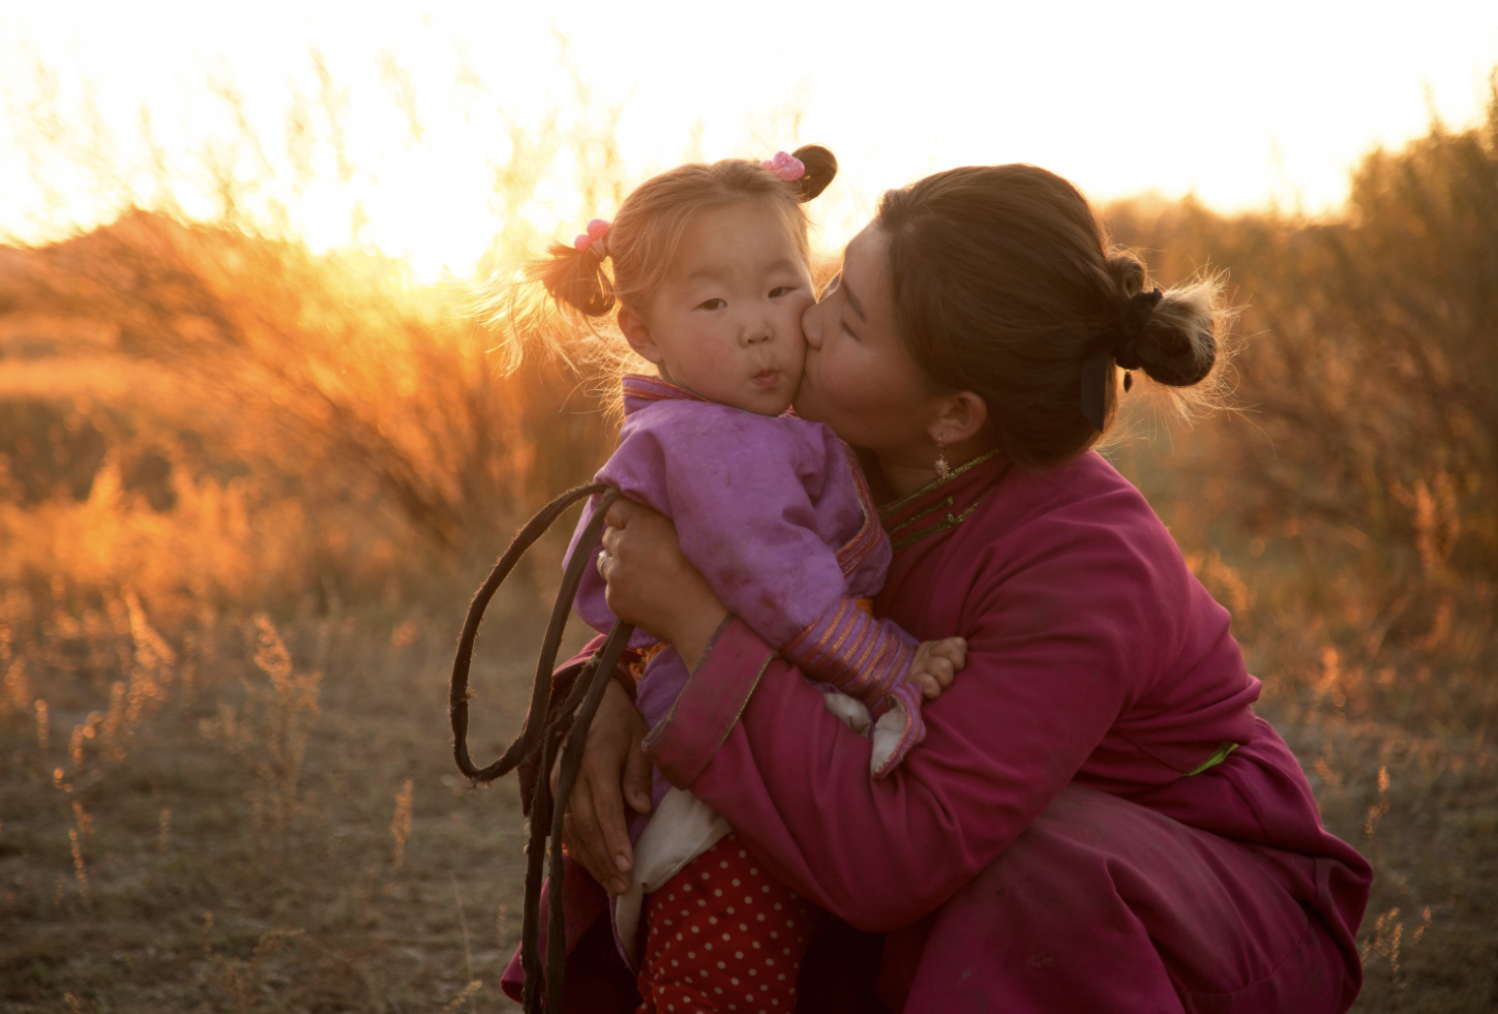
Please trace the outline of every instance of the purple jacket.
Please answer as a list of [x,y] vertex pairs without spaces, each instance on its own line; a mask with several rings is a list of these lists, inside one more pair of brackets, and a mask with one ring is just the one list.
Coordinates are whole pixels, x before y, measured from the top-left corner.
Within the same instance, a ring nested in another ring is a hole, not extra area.
[[[808,676],[861,698],[876,712],[891,693],[919,715],[919,689],[902,685],[917,643],[893,623],[877,621],[859,602],[881,590],[892,553],[866,485],[848,449],[827,426],[786,415],[771,418],[715,403],[656,378],[628,375],[623,380],[625,414],[619,446],[595,478],[674,519],[683,552],[702,573],[722,602],[768,643],[795,659]],[[672,650],[650,667],[640,687],[639,706],[652,726],[662,721],[687,678]],[[586,568],[574,607],[595,630],[606,632],[615,620],[605,601],[605,585],[595,568]],[[579,551],[578,540],[597,507],[590,500],[575,532],[567,556]],[[654,642],[648,634],[636,630],[630,646],[640,649]],[[897,763],[920,736],[914,735],[888,766]],[[585,549],[596,556],[598,544]]]

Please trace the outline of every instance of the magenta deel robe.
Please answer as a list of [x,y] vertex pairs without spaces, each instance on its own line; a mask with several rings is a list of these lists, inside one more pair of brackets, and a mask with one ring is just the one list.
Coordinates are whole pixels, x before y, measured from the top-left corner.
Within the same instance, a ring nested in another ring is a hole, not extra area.
[[[718,810],[775,876],[837,917],[827,934],[838,960],[809,955],[800,980],[803,1010],[877,1010],[867,986],[893,1011],[1342,1011],[1362,982],[1355,937],[1367,899],[1371,870],[1354,849],[1325,832],[1304,774],[1276,732],[1250,710],[1259,692],[1229,631],[1229,616],[1192,576],[1174,542],[1137,490],[1094,452],[1037,473],[988,459],[883,510],[895,555],[875,609],[921,639],[961,634],[969,643],[968,665],[949,690],[926,708],[927,738],[885,782],[867,778],[870,745],[821,708],[816,689],[747,626],[727,623],[645,746],[659,771]],[[573,865],[567,885],[569,1010],[629,1012],[637,1001],[630,978],[595,919],[607,909],[604,893]],[[1192,775],[1227,743],[1240,745],[1214,766]],[[512,961],[504,987],[518,989],[519,965]]]

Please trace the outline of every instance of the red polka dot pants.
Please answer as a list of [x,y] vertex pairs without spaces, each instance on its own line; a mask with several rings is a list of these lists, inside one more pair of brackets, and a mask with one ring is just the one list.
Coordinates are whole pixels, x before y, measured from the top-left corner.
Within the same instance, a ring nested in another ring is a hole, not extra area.
[[643,1000],[638,1014],[689,1014],[727,1011],[790,1014],[795,1010],[796,979],[817,909],[771,878],[731,834],[693,861],[645,901],[646,938],[638,985]]

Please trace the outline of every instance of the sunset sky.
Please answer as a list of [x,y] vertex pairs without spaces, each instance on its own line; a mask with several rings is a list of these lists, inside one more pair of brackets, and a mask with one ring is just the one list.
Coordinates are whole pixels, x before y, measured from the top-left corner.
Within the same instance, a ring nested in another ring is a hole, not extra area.
[[[761,156],[812,139],[832,146],[846,170],[821,207],[823,245],[837,244],[864,220],[879,191],[942,167],[975,162],[1028,161],[1057,170],[1100,200],[1152,191],[1171,198],[1190,193],[1220,211],[1269,205],[1324,214],[1345,196],[1349,167],[1376,144],[1395,145],[1426,131],[1432,112],[1456,127],[1476,120],[1498,52],[1498,2],[1431,0],[1425,4],[1272,0],[1258,3],[815,3],[762,5],[673,2],[293,3],[24,3],[0,0],[0,81],[9,111],[0,129],[0,233],[35,242],[109,219],[126,200],[159,201],[140,127],[144,111],[178,203],[189,216],[212,212],[197,166],[236,133],[221,94],[236,92],[263,151],[231,155],[262,162],[275,181],[264,195],[284,210],[284,226],[320,250],[357,241],[408,259],[420,278],[469,273],[508,215],[524,214],[542,230],[570,236],[587,218],[613,209],[582,207],[566,160],[524,209],[495,198],[495,168],[511,157],[510,129],[517,124],[541,138],[549,115],[563,131],[577,118],[602,129],[614,107],[624,175],[632,181],[689,157]],[[342,158],[317,115],[308,122],[317,140],[296,152],[288,113],[300,95],[303,108],[341,107]],[[85,170],[86,152],[108,151],[107,173]],[[319,80],[312,53],[320,53],[332,88]]]

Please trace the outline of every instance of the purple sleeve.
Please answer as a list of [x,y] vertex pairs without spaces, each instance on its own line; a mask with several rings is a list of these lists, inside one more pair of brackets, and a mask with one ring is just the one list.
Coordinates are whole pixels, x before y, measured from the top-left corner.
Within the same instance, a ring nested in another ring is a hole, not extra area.
[[[834,549],[825,540],[814,497],[820,494],[832,468],[848,468],[842,456],[830,460],[818,428],[801,421],[756,416],[719,405],[666,403],[629,417],[621,434],[621,445],[597,476],[630,497],[670,516],[675,522],[682,551],[698,569],[726,607],[772,643],[786,645],[842,600],[848,588]],[[601,603],[603,583],[591,569],[579,593],[580,613],[592,600]]]
[[853,598],[845,596],[783,648],[783,654],[813,679],[832,684],[845,693],[859,698],[872,709],[882,704],[892,689],[907,677],[919,641],[891,621],[876,619]]

